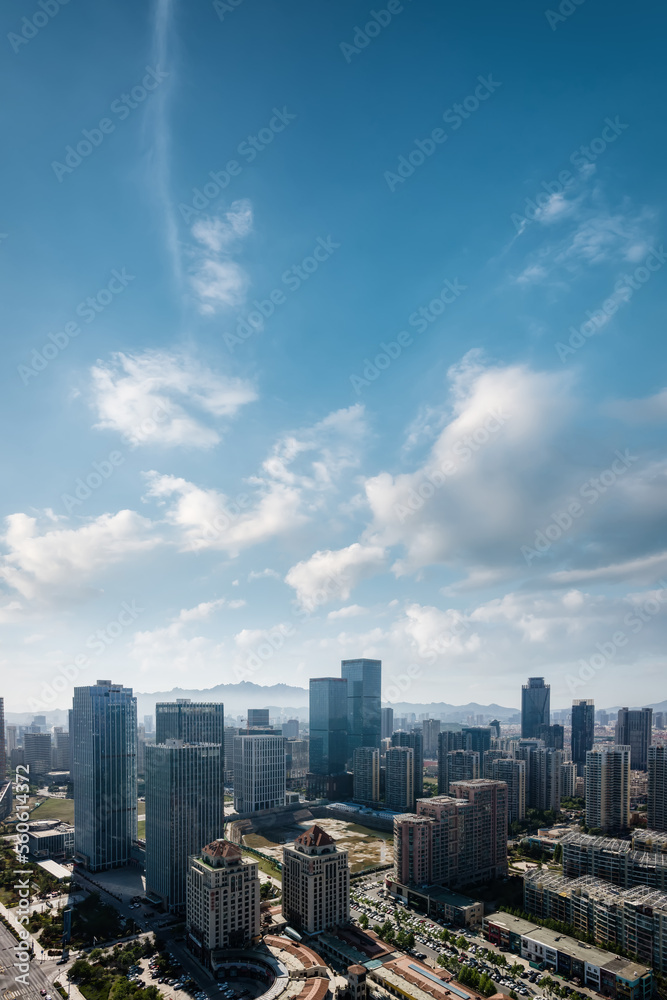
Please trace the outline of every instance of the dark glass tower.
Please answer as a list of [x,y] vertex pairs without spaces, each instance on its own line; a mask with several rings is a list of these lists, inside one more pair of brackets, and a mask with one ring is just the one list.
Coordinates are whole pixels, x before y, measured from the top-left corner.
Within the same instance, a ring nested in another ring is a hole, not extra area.
[[586,753],[594,748],[595,710],[593,700],[575,700],[572,705],[571,728],[571,752],[572,760],[577,766],[577,772],[581,777],[586,763]]
[[309,753],[309,771],[313,774],[328,776],[345,773],[348,754],[348,682],[341,678],[312,678],[309,687],[309,722],[310,730]]
[[538,737],[538,730],[540,726],[548,726],[550,722],[550,685],[545,685],[543,677],[532,677],[528,679],[528,684],[522,686],[521,727],[521,738],[529,738]]
[[354,750],[362,746],[380,749],[381,743],[381,660],[357,659],[355,660],[343,660],[341,664],[341,677],[347,681],[347,704],[348,758],[352,759]]
[[180,699],[172,703],[156,703],[156,744],[163,744],[168,739],[181,740],[186,743],[210,743],[222,746],[224,755],[224,705],[218,702],[206,703],[194,703],[187,699]]
[[631,746],[631,769],[646,771],[648,766],[648,749],[651,744],[652,734],[652,708],[630,709],[625,707],[618,710],[615,741],[617,745]]

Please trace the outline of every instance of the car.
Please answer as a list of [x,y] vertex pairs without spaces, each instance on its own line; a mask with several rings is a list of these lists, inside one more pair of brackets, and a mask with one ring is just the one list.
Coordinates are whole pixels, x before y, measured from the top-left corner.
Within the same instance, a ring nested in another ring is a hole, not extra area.
[[45,989],[41,989],[40,991],[40,995],[42,996],[46,996],[47,992]]

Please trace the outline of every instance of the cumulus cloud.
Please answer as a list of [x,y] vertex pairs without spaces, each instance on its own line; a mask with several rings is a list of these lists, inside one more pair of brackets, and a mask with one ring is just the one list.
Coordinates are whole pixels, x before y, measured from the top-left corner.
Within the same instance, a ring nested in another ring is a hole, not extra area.
[[93,404],[98,416],[97,428],[114,430],[134,445],[186,445],[190,447],[208,448],[220,442],[220,433],[201,417],[221,419],[234,416],[240,408],[258,398],[255,389],[246,381],[218,374],[190,358],[173,353],[149,350],[139,354],[114,353],[109,362],[99,362],[91,369]]
[[382,570],[385,564],[386,554],[382,547],[375,545],[363,545],[356,542],[344,548],[335,551],[329,550],[315,552],[310,558],[298,563],[288,571],[285,580],[296,592],[296,596],[301,606],[311,610],[333,599],[342,600],[349,598],[351,591],[358,583]]

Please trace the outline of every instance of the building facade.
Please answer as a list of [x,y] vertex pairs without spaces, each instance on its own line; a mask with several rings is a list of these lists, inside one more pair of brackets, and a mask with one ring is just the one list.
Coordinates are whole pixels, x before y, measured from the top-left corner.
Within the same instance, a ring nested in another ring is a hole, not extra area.
[[595,726],[595,709],[593,700],[580,700],[573,701],[572,710],[571,733],[571,759],[577,766],[577,774],[583,777],[587,751],[593,750]]
[[338,849],[334,840],[318,826],[314,825],[296,838],[293,845],[283,847],[282,890],[283,894],[282,907],[284,917],[293,929],[308,936],[349,924],[350,874],[347,851]]
[[391,737],[394,727],[394,713],[393,708],[389,707],[381,708],[381,739],[386,739]]
[[185,910],[187,876],[190,856],[199,853],[203,847],[223,834],[224,818],[222,777],[223,767],[222,747],[218,744],[188,744],[178,740],[167,740],[165,744],[146,746],[146,780],[145,799],[146,821],[146,891],[153,899],[157,898],[169,912],[180,913]]
[[667,831],[667,746],[663,745],[649,746],[648,751],[648,792],[647,819],[649,829],[660,831]]
[[75,688],[72,715],[72,775],[74,787],[75,851],[77,860],[91,871],[99,871],[126,864],[130,861],[133,841],[137,839],[137,772],[136,768],[137,718],[136,700],[131,689],[102,679],[93,686]]
[[621,708],[618,712],[615,734],[615,743],[620,746],[629,746],[631,750],[631,769],[647,771],[648,763],[648,749],[651,744],[652,734],[652,709],[648,708],[633,710],[626,708]]
[[493,760],[491,767],[491,778],[495,781],[504,782],[507,786],[508,820],[508,826],[515,822],[522,822],[526,816],[526,761],[507,758]]
[[326,776],[345,773],[348,756],[348,683],[344,678],[310,678],[309,687],[309,769],[312,774]]
[[413,748],[406,746],[391,746],[387,751],[385,757],[385,804],[387,809],[398,811],[413,811],[415,804],[415,758]]
[[378,803],[380,798],[380,752],[377,748],[361,747],[354,750],[353,767],[353,796],[355,800],[364,803]]
[[586,824],[590,829],[594,829],[607,833],[625,833],[630,827],[630,789],[631,747],[617,745],[587,752],[585,782]]
[[413,759],[414,773],[413,777],[414,789],[414,798],[417,799],[423,796],[423,781],[424,761],[423,740],[422,731],[414,731],[396,730],[392,735],[391,739],[392,743],[392,747],[409,747],[413,752]]
[[260,933],[260,885],[257,862],[244,858],[240,847],[227,841],[219,839],[205,846],[201,853],[191,858],[188,873],[186,915],[186,941],[189,948],[202,963],[209,967],[230,948],[245,948],[257,943]]
[[234,807],[238,813],[245,814],[285,807],[286,775],[284,738],[280,735],[245,735],[234,737]]
[[439,756],[438,763],[438,794],[448,795],[451,782],[457,781],[474,780],[481,777],[480,768],[480,754],[471,750],[455,750]]
[[528,683],[522,686],[521,713],[521,738],[538,737],[538,730],[541,725],[550,725],[550,685],[545,685],[543,677],[533,677],[528,679]]
[[380,748],[381,734],[381,660],[361,659],[343,660],[341,664],[341,677],[347,681],[348,715],[347,731],[348,735],[348,759],[351,760],[355,749],[361,746]]
[[164,744],[169,739],[181,740],[186,743],[206,743],[222,745],[224,753],[224,704],[217,702],[193,702],[189,699],[179,699],[174,702],[156,704],[155,731],[155,744]]

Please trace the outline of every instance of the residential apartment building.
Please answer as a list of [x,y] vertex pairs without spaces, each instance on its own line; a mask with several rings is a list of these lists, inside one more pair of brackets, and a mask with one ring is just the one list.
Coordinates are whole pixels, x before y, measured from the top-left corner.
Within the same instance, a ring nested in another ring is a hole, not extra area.
[[438,794],[448,795],[450,784],[455,781],[475,780],[481,777],[480,770],[480,754],[471,750],[456,750],[440,754],[438,761]]
[[586,825],[591,829],[599,830],[606,834],[615,833],[623,833],[629,829],[630,821],[631,747],[617,745],[598,750],[589,751],[586,756],[585,792],[586,808]]
[[493,761],[491,767],[491,778],[495,781],[504,782],[507,786],[508,818],[508,825],[524,820],[526,815],[526,761],[506,758],[501,758]]
[[282,907],[283,915],[293,929],[308,936],[349,924],[350,873],[347,852],[338,848],[333,838],[316,825],[314,825],[296,838],[293,844],[283,847],[282,894]]
[[667,836],[644,830],[634,835],[630,841],[571,832],[561,838],[563,873],[566,878],[577,878],[584,875],[589,875],[626,888],[638,885],[644,885],[667,891]]
[[414,768],[414,796],[415,800],[423,796],[423,774],[424,766],[423,737],[421,731],[414,731],[396,730],[392,735],[391,739],[393,747],[407,747],[411,748],[413,752]]
[[355,748],[353,760],[353,796],[356,801],[364,803],[378,803],[380,798],[380,750],[370,747]]
[[414,809],[415,801],[415,756],[412,748],[405,746],[393,746],[387,749],[385,757],[385,804],[387,809],[406,812]]
[[648,747],[648,797],[647,818],[649,830],[667,831],[667,746],[664,744]]

